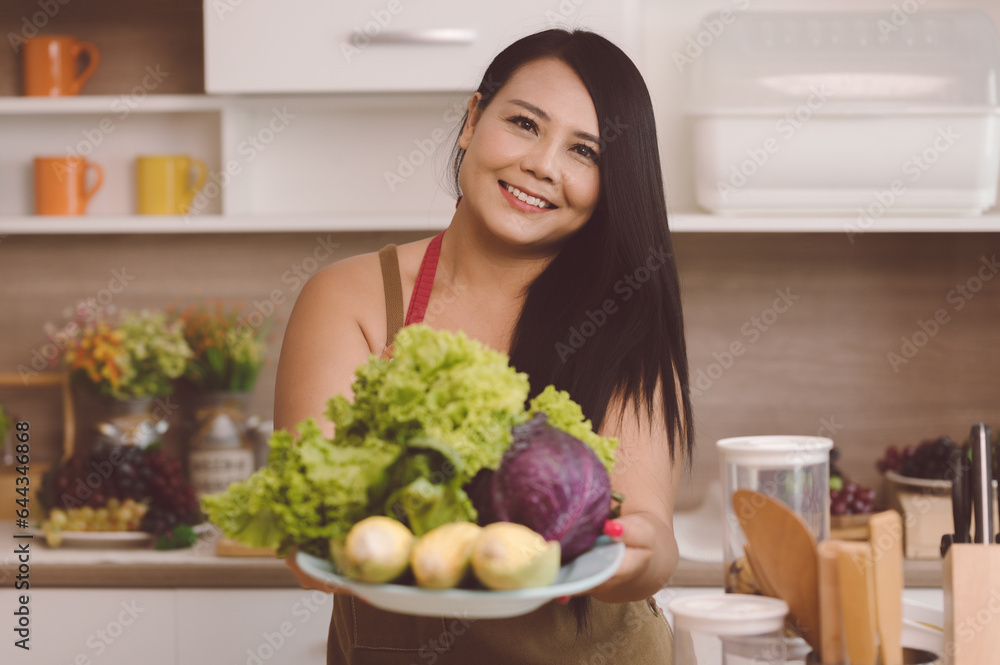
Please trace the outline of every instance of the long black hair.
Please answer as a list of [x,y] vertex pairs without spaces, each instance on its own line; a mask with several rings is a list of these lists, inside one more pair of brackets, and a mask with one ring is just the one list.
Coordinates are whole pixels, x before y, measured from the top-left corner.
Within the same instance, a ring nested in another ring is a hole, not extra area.
[[[652,417],[658,382],[662,389],[662,404],[671,458],[676,460],[675,440],[681,443],[684,460],[689,467],[694,438],[688,383],[688,368],[678,278],[668,226],[652,104],[645,84],[636,66],[622,50],[600,35],[588,31],[551,29],[524,37],[504,49],[489,65],[479,87],[479,111],[484,110],[504,83],[524,64],[551,56],[568,64],[582,79],[595,106],[600,132],[600,193],[595,209],[587,223],[566,241],[555,258],[528,287],[525,303],[513,334],[510,356],[512,365],[529,376],[533,395],[550,383],[570,394],[598,430],[614,397]],[[452,157],[454,193],[461,197],[459,175],[465,152],[456,142]]]

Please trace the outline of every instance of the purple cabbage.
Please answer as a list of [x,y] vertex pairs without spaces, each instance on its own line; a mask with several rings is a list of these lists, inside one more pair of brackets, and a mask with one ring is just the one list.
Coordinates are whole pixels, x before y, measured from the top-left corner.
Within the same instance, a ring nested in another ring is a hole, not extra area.
[[609,518],[611,507],[610,479],[604,465],[590,447],[580,440],[549,424],[545,413],[536,413],[531,420],[512,428],[513,442],[505,452],[492,479],[493,517],[498,521],[508,521],[525,525],[549,540],[560,541],[563,563],[568,562],[590,548],[603,531],[604,522]]

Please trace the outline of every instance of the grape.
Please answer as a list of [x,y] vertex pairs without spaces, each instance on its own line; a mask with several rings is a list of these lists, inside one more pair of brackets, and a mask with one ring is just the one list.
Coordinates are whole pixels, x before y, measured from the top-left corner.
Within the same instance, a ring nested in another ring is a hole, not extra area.
[[860,486],[852,482],[843,483],[842,489],[830,488],[831,515],[840,516],[873,513],[876,493],[874,489]]
[[[197,496],[184,477],[181,462],[161,449],[148,449],[102,441],[86,456],[76,455],[47,474],[42,483],[43,508],[51,514],[46,523],[52,533],[61,530],[144,530],[159,535],[180,524],[195,525],[201,518]],[[100,480],[94,487],[95,470]],[[79,490],[86,487],[88,494]]]
[[883,457],[876,462],[876,467],[881,474],[891,469],[903,476],[927,479],[940,480],[948,479],[950,457],[956,446],[948,437],[943,436],[936,439],[923,441],[917,446],[907,446],[901,452],[894,446],[889,446],[886,450]]

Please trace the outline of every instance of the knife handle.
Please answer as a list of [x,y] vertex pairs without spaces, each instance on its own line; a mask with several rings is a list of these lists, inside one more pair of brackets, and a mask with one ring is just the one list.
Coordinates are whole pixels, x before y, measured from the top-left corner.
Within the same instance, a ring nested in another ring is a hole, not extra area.
[[[952,506],[954,530],[954,534],[949,544],[954,543],[970,543],[969,531],[971,522],[970,464],[968,446],[954,448],[949,459],[949,465],[953,472],[952,487]],[[942,557],[946,548],[942,542]]]
[[990,544],[994,541],[992,499],[993,495],[992,480],[991,435],[989,427],[982,423],[972,426],[970,441],[972,448],[972,480],[975,532],[974,542],[978,544]]

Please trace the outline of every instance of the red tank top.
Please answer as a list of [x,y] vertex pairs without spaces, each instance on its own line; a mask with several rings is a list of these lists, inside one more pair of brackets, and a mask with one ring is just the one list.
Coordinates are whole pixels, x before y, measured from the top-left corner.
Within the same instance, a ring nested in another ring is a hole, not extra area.
[[404,325],[419,323],[423,321],[433,284],[440,253],[441,244],[444,233],[444,230],[432,239],[425,251],[413,290]]

